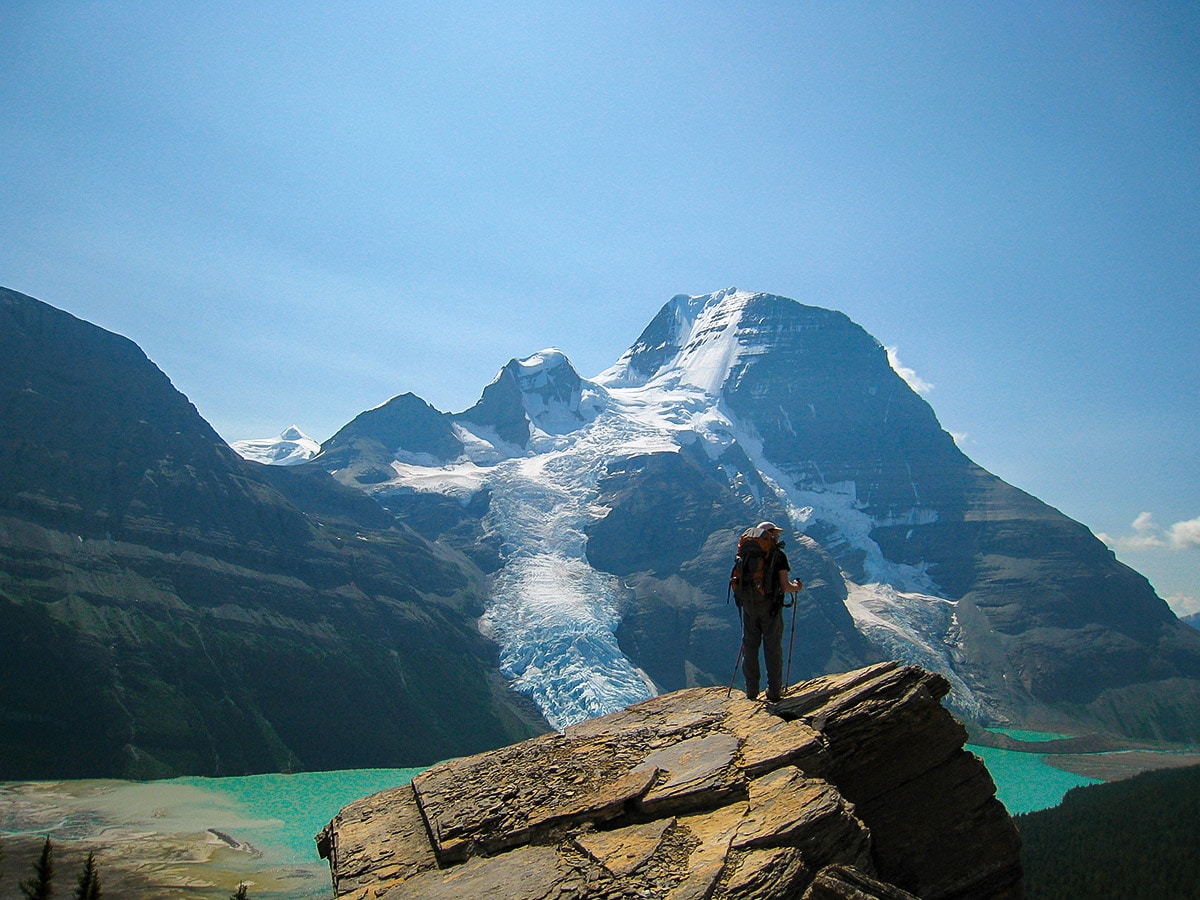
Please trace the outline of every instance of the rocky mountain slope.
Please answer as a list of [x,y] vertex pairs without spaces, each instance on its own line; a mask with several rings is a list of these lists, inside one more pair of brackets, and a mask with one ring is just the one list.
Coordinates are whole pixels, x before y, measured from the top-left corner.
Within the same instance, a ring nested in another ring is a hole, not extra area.
[[500,644],[502,672],[559,727],[667,689],[728,682],[739,640],[736,610],[726,602],[725,587],[734,538],[747,524],[770,517],[790,531],[792,571],[808,585],[797,604],[792,677],[808,677],[895,656],[941,673],[951,682],[953,707],[976,721],[1065,731],[1104,730],[1140,739],[1200,739],[1200,637],[1177,619],[1142,576],[1125,566],[1084,526],[982,469],[961,452],[927,403],[890,367],[884,347],[844,315],[775,296],[733,290],[671,299],[614,367],[590,380],[579,377],[562,351],[548,350],[507,364],[470,410],[446,415],[408,393],[361,415],[332,437],[312,463],[364,492],[429,539],[458,547],[491,577],[483,629]]
[[891,662],[798,685],[777,705],[727,697],[725,688],[696,688],[665,695],[518,745],[435,766],[407,785],[360,800],[342,810],[317,839],[339,897],[449,898],[494,896],[520,900],[612,897],[870,900],[1021,897],[1020,840],[982,762],[962,748],[967,733],[938,702],[950,685],[940,676]]
[[491,747],[546,729],[542,718],[496,674],[495,650],[473,626],[483,602],[480,571],[452,549],[434,546],[403,527],[359,491],[349,490],[317,468],[284,469],[245,462],[231,450],[134,344],[22,294],[0,289],[0,779],[241,773],[303,769],[412,765]]
[[792,680],[898,657],[944,675],[954,708],[973,719],[1065,731],[1100,729],[1140,739],[1196,740],[1200,721],[1200,634],[1179,622],[1142,577],[1120,564],[1086,528],[985,472],[960,453],[926,404],[889,368],[883,348],[844,316],[773,296],[732,291],[671,300],[619,362],[594,379],[582,379],[558,349],[509,362],[470,410],[447,415],[408,393],[361,414],[327,442],[313,462],[288,467],[257,465],[234,454],[134,344],[26,296],[0,289],[0,778],[209,773],[416,764],[491,747],[623,707],[668,689],[727,683],[739,643],[736,610],[723,596],[733,538],[747,523],[769,517],[789,526],[793,571],[807,583],[796,608]]

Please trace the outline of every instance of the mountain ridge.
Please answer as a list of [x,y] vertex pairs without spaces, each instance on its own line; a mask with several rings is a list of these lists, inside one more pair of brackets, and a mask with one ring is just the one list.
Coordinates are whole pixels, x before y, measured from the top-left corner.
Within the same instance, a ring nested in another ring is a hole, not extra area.
[[[0,289],[0,778],[149,777],[409,765],[482,749],[545,730],[545,721],[496,676],[495,650],[471,624],[479,609],[481,573],[451,547],[436,547],[402,526],[372,501],[313,467],[274,468],[241,460],[133,343],[17,292]],[[437,701],[447,689],[462,693],[457,714]]]
[[[804,677],[893,655],[942,673],[953,683],[956,709],[978,721],[1113,730],[1131,737],[1191,739],[1196,729],[1157,727],[1155,717],[1169,718],[1177,684],[1200,680],[1200,647],[1141,576],[1124,566],[1085,527],[971,462],[939,423],[931,406],[892,368],[884,346],[842,313],[732,288],[706,295],[678,295],[666,303],[618,362],[595,377],[595,418],[583,417],[554,434],[539,433],[516,375],[537,355],[508,362],[471,411],[443,416],[465,444],[461,455],[434,466],[409,464],[402,445],[373,485],[341,470],[334,476],[374,495],[384,506],[431,539],[466,540],[480,566],[502,584],[505,567],[542,552],[505,530],[516,522],[494,514],[496,501],[519,469],[525,492],[545,491],[545,518],[568,496],[578,512],[569,527],[583,530],[585,541],[573,558],[588,570],[621,579],[609,592],[618,643],[637,670],[655,673],[655,690],[726,681],[718,647],[737,648],[736,616],[720,600],[733,537],[746,523],[772,517],[807,539],[794,549],[793,570],[809,575],[799,610],[813,630],[800,666]],[[686,538],[687,546],[646,554],[656,524]],[[597,478],[564,479],[566,470],[600,472]],[[571,612],[564,610],[557,629],[572,632]],[[1139,716],[1135,707],[1149,703],[1158,713]],[[552,489],[540,473],[555,471]],[[855,625],[848,631],[839,605]]]
[[631,347],[622,371],[582,379],[561,350],[544,350],[502,366],[493,402],[451,415],[405,393],[353,418],[308,464],[268,466],[240,459],[134,343],[16,292],[0,289],[0,770],[9,778],[207,774],[413,764],[501,744],[615,709],[667,689],[728,684],[740,637],[736,609],[723,596],[735,536],[749,523],[768,517],[788,526],[791,569],[807,584],[792,611],[791,681],[898,658],[944,675],[956,711],[977,721],[1070,733],[1095,730],[1138,740],[1194,741],[1200,724],[1200,637],[1083,526],[972,463],[941,428],[931,407],[892,370],[882,346],[846,316],[772,295],[729,290],[666,305]]

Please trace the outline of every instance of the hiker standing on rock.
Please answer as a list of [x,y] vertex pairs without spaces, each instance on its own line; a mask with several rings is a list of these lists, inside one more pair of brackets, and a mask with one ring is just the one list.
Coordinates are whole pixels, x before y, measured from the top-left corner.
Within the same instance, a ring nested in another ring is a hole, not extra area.
[[757,699],[760,685],[759,649],[761,644],[766,663],[767,677],[766,699],[771,702],[779,700],[782,695],[783,665],[782,640],[784,629],[784,594],[801,591],[803,583],[789,579],[790,565],[779,537],[782,531],[773,522],[765,521],[745,531],[739,540],[737,556],[731,576],[731,588],[739,606],[743,630],[741,651],[747,698]]

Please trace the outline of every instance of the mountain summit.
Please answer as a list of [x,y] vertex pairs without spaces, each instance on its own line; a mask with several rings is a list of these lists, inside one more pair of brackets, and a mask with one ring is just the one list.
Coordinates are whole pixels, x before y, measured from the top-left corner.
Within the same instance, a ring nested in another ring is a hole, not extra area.
[[320,445],[294,425],[287,428],[276,438],[261,440],[247,440],[231,442],[231,446],[245,459],[266,464],[287,466],[296,465],[307,461],[320,452]]
[[484,390],[480,400],[472,407],[455,417],[470,427],[490,429],[497,437],[521,451],[529,450],[534,444],[544,445],[548,437],[570,433],[593,421],[605,403],[604,393],[594,383],[583,381],[563,352],[550,348],[522,359],[512,359]]
[[711,294],[674,296],[614,365],[591,380],[580,378],[560,350],[509,361],[471,409],[456,415],[427,411],[448,448],[432,459],[400,433],[369,461],[345,453],[340,431],[313,462],[361,489],[431,540],[453,541],[491,576],[490,600],[480,625],[501,647],[501,669],[559,727],[665,690],[727,681],[739,643],[736,610],[724,600],[731,546],[745,524],[767,517],[789,525],[793,571],[807,583],[796,611],[793,679],[897,657],[945,675],[952,686],[951,704],[981,722],[1070,730],[1104,728],[1139,738],[1200,738],[1200,718],[1177,715],[1181,707],[1200,712],[1200,636],[1180,623],[1143,577],[1122,564],[1083,526],[982,469],[961,452],[929,406],[891,366],[882,345],[842,313],[732,288]]
[[[885,349],[845,315],[771,295],[732,290],[672,298],[613,367],[588,380],[555,348],[508,361],[470,409],[448,414],[405,392],[353,418],[307,463],[265,466],[236,455],[133,343],[23,295],[0,289],[0,744],[0,776],[11,778],[233,774],[290,769],[410,765],[487,749],[551,726],[560,729],[671,689],[728,685],[741,633],[726,587],[735,538],[748,523],[768,518],[787,526],[792,570],[806,585],[789,617],[791,682],[898,658],[942,675],[956,711],[980,722],[1073,733],[1101,730],[1140,739],[1200,741],[1200,633],[1177,620],[1142,576],[1122,565],[1086,528],[977,466],[957,448],[930,408],[889,365]],[[265,443],[256,449],[275,462],[292,461]],[[288,430],[277,441],[299,445],[303,435]]]

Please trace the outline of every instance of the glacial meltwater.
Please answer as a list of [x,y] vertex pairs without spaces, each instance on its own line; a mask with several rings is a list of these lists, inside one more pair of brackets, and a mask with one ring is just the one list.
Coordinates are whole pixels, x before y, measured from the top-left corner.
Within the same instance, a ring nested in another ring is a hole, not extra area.
[[1048,764],[1043,755],[1027,752],[968,745],[967,749],[983,760],[997,787],[997,796],[1013,816],[1056,806],[1070,788],[1099,783],[1097,779],[1090,778],[1062,770]]
[[361,797],[409,782],[422,768],[356,770],[218,778],[189,777],[151,782],[92,780],[0,783],[0,838],[3,842],[5,870],[0,879],[0,897],[16,896],[16,882],[30,873],[44,837],[52,838],[61,884],[73,881],[82,857],[95,850],[105,894],[155,900],[185,898],[226,899],[244,882],[254,900],[326,898],[332,896],[328,865],[317,856],[314,837],[344,806]]
[[174,783],[189,785],[212,795],[215,805],[226,805],[245,816],[246,824],[238,829],[235,839],[253,846],[265,854],[299,863],[317,860],[314,837],[343,807],[362,797],[409,782],[423,768],[351,770],[289,774],[276,774],[208,779],[199,777],[173,779]]
[[[149,783],[110,780],[0,783],[0,833],[5,849],[7,880],[28,874],[22,857],[32,856],[45,835],[56,843],[64,879],[75,864],[69,859],[95,848],[108,891],[146,898],[227,898],[243,880],[256,900],[330,897],[331,889],[327,864],[316,856],[314,837],[342,807],[357,799],[410,781],[422,769],[378,769],[218,778],[189,777]],[[1049,766],[1040,754],[968,745],[969,749],[984,760],[996,783],[999,797],[1013,815],[1055,806],[1070,788],[1096,782]]]

